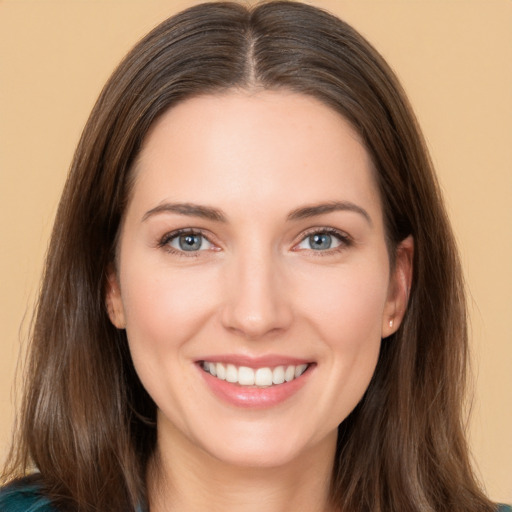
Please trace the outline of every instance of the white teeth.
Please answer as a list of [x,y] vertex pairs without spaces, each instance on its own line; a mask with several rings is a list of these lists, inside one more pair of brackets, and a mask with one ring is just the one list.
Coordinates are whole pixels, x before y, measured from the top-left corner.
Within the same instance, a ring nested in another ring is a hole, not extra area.
[[255,385],[258,386],[271,386],[272,384],[272,370],[269,368],[260,368],[256,370],[255,377]]
[[288,382],[289,382],[295,378],[295,366],[288,366],[285,371],[285,381]]
[[283,366],[279,366],[275,368],[273,372],[272,379],[273,384],[282,384],[285,380],[285,371]]
[[238,373],[237,369],[234,365],[230,364],[228,364],[226,368],[226,381],[233,383],[237,382],[238,380]]
[[226,369],[222,363],[217,363],[216,366],[216,375],[218,379],[225,380],[226,378]]
[[253,369],[248,367],[240,367],[238,371],[238,380],[239,384],[249,386],[251,386],[255,384],[255,373]]
[[255,369],[249,367],[243,366],[238,367],[232,364],[227,364],[204,361],[202,364],[203,369],[213,376],[231,383],[236,383],[242,386],[248,386],[267,387],[282,384],[285,382],[289,382],[301,376],[308,368],[308,364],[282,366],[278,366],[274,368],[266,367]]
[[295,369],[295,375],[294,373],[295,378],[297,378],[303,374],[307,367],[307,364],[302,364],[304,365],[298,365]]

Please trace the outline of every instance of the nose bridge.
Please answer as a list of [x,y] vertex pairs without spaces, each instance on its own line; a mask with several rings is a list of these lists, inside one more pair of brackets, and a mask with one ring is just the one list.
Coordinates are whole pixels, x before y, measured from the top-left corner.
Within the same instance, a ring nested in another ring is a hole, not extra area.
[[282,274],[278,255],[274,253],[270,247],[251,243],[251,247],[241,250],[233,258],[227,278],[228,293],[222,316],[224,326],[239,333],[248,338],[259,338],[269,333],[285,329],[290,323],[292,314],[291,305],[287,299],[284,284],[285,280]]

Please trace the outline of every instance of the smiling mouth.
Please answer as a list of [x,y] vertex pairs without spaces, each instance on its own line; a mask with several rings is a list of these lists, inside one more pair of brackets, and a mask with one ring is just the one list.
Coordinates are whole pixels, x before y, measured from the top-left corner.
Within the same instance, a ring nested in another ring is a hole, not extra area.
[[237,384],[241,386],[265,388],[276,386],[292,381],[298,378],[309,368],[310,364],[290,365],[284,366],[253,368],[245,366],[238,366],[231,364],[227,364],[216,362],[201,361],[200,366],[206,372],[220,380],[224,380],[230,383]]

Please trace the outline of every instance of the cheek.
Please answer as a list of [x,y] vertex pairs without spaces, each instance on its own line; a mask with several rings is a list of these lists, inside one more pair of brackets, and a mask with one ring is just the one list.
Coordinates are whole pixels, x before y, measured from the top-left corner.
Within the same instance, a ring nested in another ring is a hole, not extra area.
[[339,267],[338,268],[312,274],[296,292],[295,296],[301,301],[300,307],[304,314],[316,327],[324,332],[326,339],[335,344],[355,344],[354,349],[367,341],[371,341],[376,338],[380,341],[382,317],[388,294],[388,284],[387,273],[382,271],[384,267],[381,264]]
[[325,384],[325,389],[330,391],[324,396],[326,408],[332,407],[333,402],[339,410],[337,416],[341,421],[352,410],[362,397],[373,375],[378,359],[381,341],[382,317],[388,294],[388,282],[386,268],[387,260],[383,259],[385,266],[379,259],[377,263],[331,269],[323,274],[319,272],[309,284],[307,295],[304,289],[297,292],[297,296],[304,298],[300,308],[312,329],[319,335],[319,342],[323,347],[321,363],[330,370],[325,374],[330,376]]
[[194,349],[194,343],[214,309],[211,298],[215,296],[212,276],[207,276],[199,269],[195,272],[177,272],[160,265],[132,266],[126,265],[126,277],[124,290],[122,289],[126,320],[126,332],[131,355],[135,369],[143,385],[158,406],[173,412],[169,414],[184,428],[183,419],[187,417],[186,408],[181,396],[184,389],[191,389],[195,386],[192,377],[196,372],[190,372],[190,354]]
[[126,316],[126,331],[134,359],[138,351],[154,352],[157,357],[159,352],[171,348],[178,349],[184,343],[194,337],[194,334],[200,330],[214,309],[213,298],[215,294],[215,277],[197,267],[196,272],[181,272],[157,265],[153,266],[148,265],[140,268],[126,267],[127,274],[126,285],[122,290],[124,307]]

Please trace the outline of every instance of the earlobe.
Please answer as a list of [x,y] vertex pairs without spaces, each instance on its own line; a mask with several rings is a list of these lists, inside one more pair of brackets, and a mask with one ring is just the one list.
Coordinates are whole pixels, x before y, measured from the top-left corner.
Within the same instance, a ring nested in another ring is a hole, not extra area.
[[117,274],[113,268],[109,268],[105,294],[105,303],[110,320],[115,327],[119,329],[124,329],[126,326],[124,309],[121,297],[119,282]]
[[398,330],[403,319],[407,308],[412,281],[413,271],[414,240],[411,234],[399,244],[396,251],[395,264],[392,275],[390,279],[388,298],[382,321],[382,338],[386,338]]

